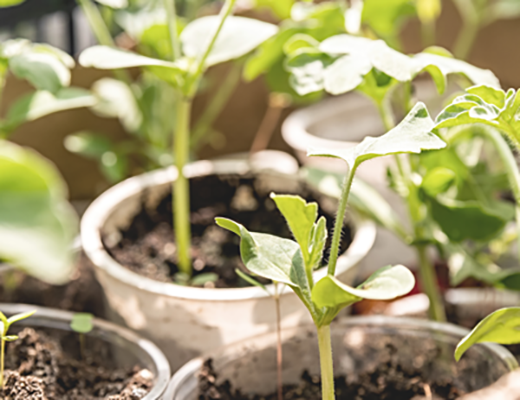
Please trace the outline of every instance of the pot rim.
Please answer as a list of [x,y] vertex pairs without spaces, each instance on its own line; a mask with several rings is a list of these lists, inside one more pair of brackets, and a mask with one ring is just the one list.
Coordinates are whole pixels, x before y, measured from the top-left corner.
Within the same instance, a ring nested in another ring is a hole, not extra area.
[[[140,400],[159,400],[166,389],[171,376],[171,372],[169,363],[162,351],[151,341],[142,337],[131,330],[98,318],[94,318],[93,323],[94,327],[102,331],[111,333],[122,338],[127,341],[133,343],[150,356],[156,368],[155,378],[153,386],[149,393]],[[28,324],[34,326],[52,328],[72,331],[70,324],[73,317],[76,313],[68,311],[27,304],[17,303],[0,303],[0,310],[9,314],[15,314],[25,312],[32,310],[37,310],[33,318],[34,324]]]
[[[106,219],[123,199],[136,194],[148,187],[172,182],[177,176],[177,171],[173,166],[132,177],[112,187],[98,197],[87,209],[81,221],[81,239],[85,253],[95,266],[116,279],[126,284],[154,294],[190,300],[207,301],[239,301],[256,298],[264,298],[269,295],[261,288],[254,286],[242,288],[229,288],[223,289],[197,288],[177,285],[172,283],[160,282],[140,275],[126,268],[113,259],[105,249],[102,242],[101,230]],[[371,221],[355,216],[354,220],[356,229],[352,242],[346,252],[339,257],[338,261],[345,271],[356,265],[370,250],[375,240],[376,232],[375,224]],[[253,170],[247,160],[228,160],[198,161],[185,166],[185,173],[188,178],[204,175],[223,173],[246,173]],[[314,272],[315,279],[320,279],[326,275],[326,267]],[[285,176],[279,172],[267,170],[255,170],[253,171],[270,173],[280,176]],[[267,286],[271,293],[274,289],[272,284]],[[282,295],[290,294],[287,289]]]
[[[459,336],[464,337],[470,330],[454,324],[412,318],[387,316],[381,315],[373,315],[371,316],[357,316],[345,318],[334,321],[331,325],[332,329],[350,328],[361,325],[370,326],[392,326],[398,329],[403,328],[427,329],[438,333],[442,333],[453,336]],[[163,400],[170,400],[174,399],[174,395],[181,389],[183,384],[199,371],[206,359],[213,358],[227,350],[231,350],[234,348],[247,348],[249,343],[253,343],[261,337],[277,335],[275,331],[248,338],[240,341],[214,350],[193,359],[189,361],[174,373],[163,396]],[[494,343],[485,342],[478,344],[498,356],[506,365],[511,371],[518,368],[518,363],[514,356],[504,347]],[[282,329],[282,336],[288,335],[290,337],[294,333],[309,329],[316,330],[315,326],[312,323],[298,326]]]

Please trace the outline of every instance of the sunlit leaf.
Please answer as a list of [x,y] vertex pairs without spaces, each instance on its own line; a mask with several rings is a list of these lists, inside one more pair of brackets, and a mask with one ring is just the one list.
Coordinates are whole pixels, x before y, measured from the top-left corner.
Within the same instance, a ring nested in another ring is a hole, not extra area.
[[25,149],[8,142],[1,141],[0,149],[0,258],[37,278],[50,283],[61,284],[68,280],[74,266],[74,256],[72,246],[77,233],[78,219],[73,209],[66,201],[67,193],[65,183],[53,165],[33,151]]
[[9,326],[14,323],[22,320],[28,318],[36,313],[36,310],[33,310],[28,312],[17,314],[12,316],[7,319],[7,325]]
[[434,126],[426,108],[423,103],[418,103],[410,112],[401,123],[387,133],[377,138],[371,137],[367,137],[360,143],[354,147],[345,149],[311,149],[307,152],[309,156],[324,156],[340,158],[346,161],[351,170],[355,170],[359,164],[370,159],[393,154],[408,153],[419,153],[424,150],[432,150],[444,148],[446,145],[440,138],[431,132]]
[[255,7],[261,10],[264,9],[268,9],[276,16],[281,19],[289,18],[291,13],[291,9],[295,2],[295,0],[255,0]]
[[9,7],[18,5],[23,3],[27,0],[0,0],[0,7]]
[[[275,25],[267,23],[254,19],[232,16],[227,18],[222,29],[219,34],[206,61],[206,67],[234,59],[242,56],[250,52],[262,43],[276,34],[278,29]],[[208,45],[208,42],[216,30],[220,22],[220,16],[207,16],[195,20],[186,26],[182,32],[180,37],[182,44],[184,55],[190,58],[196,59],[204,53]]]
[[100,4],[116,9],[124,8],[128,7],[128,0],[94,0]]
[[486,317],[467,335],[459,342],[455,351],[455,359],[458,361],[467,350],[476,343],[487,342],[492,342],[509,345],[513,344],[520,343],[520,307],[513,307],[511,308],[504,308],[496,311]]

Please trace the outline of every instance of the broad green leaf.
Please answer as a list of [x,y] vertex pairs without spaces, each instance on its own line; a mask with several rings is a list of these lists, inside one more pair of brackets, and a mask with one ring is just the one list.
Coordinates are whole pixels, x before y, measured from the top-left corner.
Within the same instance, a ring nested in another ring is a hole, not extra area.
[[172,73],[177,72],[184,72],[179,64],[165,61],[159,59],[143,56],[133,52],[101,45],[97,45],[84,50],[79,57],[79,63],[84,67],[91,67],[99,69],[116,69],[138,67],[147,67],[151,66],[164,67],[172,70]]
[[458,361],[467,350],[476,343],[487,342],[492,342],[509,345],[520,343],[520,307],[512,307],[498,310],[489,315],[485,318],[467,335],[459,342],[455,351],[455,359]]
[[52,55],[41,52],[24,52],[24,53],[14,56],[9,59],[9,67],[13,74],[19,78],[27,80],[37,89],[49,91],[55,93],[60,89],[70,84],[70,71],[59,59]]
[[311,284],[308,280],[300,247],[296,242],[289,240],[266,234],[258,233],[251,233],[243,226],[235,222],[225,218],[216,218],[217,225],[229,230],[241,237],[240,247],[241,257],[244,264],[249,271],[256,275],[281,283],[289,285],[300,298],[311,312],[314,316],[314,309],[311,300],[310,286]]
[[33,310],[28,312],[17,314],[12,316],[7,319],[7,325],[9,326],[16,322],[17,322],[30,317],[36,313],[36,310]]
[[340,58],[331,65],[327,67],[324,73],[324,89],[330,94],[335,95],[345,93],[355,89],[363,82],[364,77],[372,68],[372,64],[367,59],[358,57],[354,55],[347,55]]
[[466,92],[472,95],[478,96],[481,99],[486,103],[494,105],[500,109],[505,106],[506,97],[506,93],[502,90],[492,86],[484,85],[479,85],[481,86],[476,86],[466,89]]
[[0,7],[9,7],[18,5],[25,2],[27,0],[0,0]]
[[367,137],[360,143],[354,147],[346,149],[311,149],[307,152],[309,156],[325,156],[341,158],[347,162],[351,171],[353,171],[363,162],[370,159],[393,154],[408,153],[419,153],[424,150],[434,150],[443,148],[447,145],[440,138],[430,131],[434,128],[434,124],[430,117],[426,108],[423,103],[418,103],[410,112],[400,124],[385,134],[377,138],[371,137]]
[[37,91],[17,99],[9,110],[5,120],[5,124],[8,130],[12,130],[22,123],[35,120],[56,112],[86,107],[90,107],[95,105],[96,101],[92,94],[86,90],[79,88],[72,87],[60,89],[56,94],[46,91]]
[[71,329],[76,332],[81,334],[85,334],[91,332],[94,326],[93,323],[94,316],[89,313],[75,313],[72,318],[70,325]]
[[283,47],[283,52],[288,55],[292,54],[298,50],[304,48],[318,48],[319,42],[310,35],[301,33],[296,33],[298,34],[293,35],[290,39],[286,41]]
[[119,9],[128,7],[128,0],[94,0],[100,4],[116,9]]
[[434,197],[441,193],[445,193],[453,184],[456,180],[456,174],[450,169],[442,167],[438,167],[428,171],[424,177],[421,184],[421,188],[430,196]]
[[302,96],[315,92],[321,91],[324,86],[324,75],[325,69],[334,61],[329,55],[325,54],[314,48],[302,48],[291,55],[285,62],[285,69],[291,73],[290,78],[290,84],[299,95]]
[[142,124],[143,117],[132,91],[128,85],[121,81],[110,78],[104,78],[95,82],[91,89],[94,96],[96,96],[97,102],[91,108],[97,114],[106,117],[114,117],[119,119],[127,131],[132,132],[136,132]]
[[368,24],[378,35],[387,39],[394,39],[399,33],[402,25],[406,20],[406,18],[412,16],[414,13],[413,1],[407,0],[365,0],[362,15],[362,19],[363,23]]
[[65,183],[53,165],[35,152],[4,141],[0,142],[0,258],[39,279],[54,284],[63,284],[68,280],[74,266],[74,257],[72,246],[77,233],[78,219],[73,209],[66,201],[67,193]]
[[363,299],[382,300],[388,300],[405,295],[411,291],[416,283],[413,274],[405,267],[401,265],[389,266],[380,269],[373,274],[362,284],[355,289],[343,283],[331,276],[326,276],[316,283],[312,291],[312,301],[319,307],[345,307]]
[[[262,43],[276,34],[278,29],[275,25],[263,22],[255,19],[231,16],[227,18],[222,29],[219,34],[206,61],[206,67],[234,59],[238,58],[250,52]],[[215,32],[220,22],[220,16],[207,16],[195,20],[186,26],[182,32],[180,38],[182,45],[184,55],[195,60],[204,53],[209,43],[210,39]]]
[[311,233],[318,215],[318,206],[316,202],[307,203],[305,200],[298,196],[288,195],[277,195],[273,193],[269,196],[273,199],[277,207],[284,217],[295,239],[299,244],[303,254],[304,259],[307,260],[309,255],[309,250],[311,243]]
[[432,217],[450,239],[455,242],[466,240],[486,241],[498,234],[513,217],[514,213],[513,207],[503,202],[495,202],[492,207],[486,207],[482,204],[476,201],[459,201],[443,197],[429,198],[429,204]]
[[449,252],[449,256],[447,261],[450,275],[450,284],[455,287],[459,285],[465,280],[469,278],[474,278],[485,283],[494,284],[505,276],[504,272],[495,264],[485,265],[480,262],[463,249],[461,245],[450,243],[447,247]]

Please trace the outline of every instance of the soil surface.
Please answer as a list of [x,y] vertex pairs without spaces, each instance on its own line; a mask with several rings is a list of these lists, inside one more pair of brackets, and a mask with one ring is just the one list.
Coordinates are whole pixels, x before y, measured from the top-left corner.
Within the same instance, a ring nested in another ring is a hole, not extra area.
[[7,303],[16,303],[31,304],[77,312],[87,312],[101,318],[105,318],[104,305],[104,296],[102,288],[95,278],[92,264],[82,252],[77,260],[77,267],[71,279],[67,284],[59,286],[48,284],[17,270],[6,270],[0,273],[0,302]]
[[[205,177],[190,179],[192,248],[191,253],[194,270],[194,278],[190,284],[196,286],[225,288],[230,287],[240,287],[250,285],[235,274],[235,269],[244,268],[239,253],[239,237],[232,233],[217,226],[213,220],[218,216],[230,218],[244,225],[249,231],[273,234],[287,238],[292,238],[282,214],[276,209],[274,202],[269,196],[273,189],[266,186],[260,179],[235,175],[211,175]],[[186,283],[186,278],[179,274],[176,262],[176,249],[172,227],[171,194],[162,199],[158,205],[152,209],[145,207],[147,193],[145,192],[141,211],[135,216],[128,229],[121,231],[121,240],[116,244],[109,244],[105,237],[105,246],[111,255],[122,265],[143,276],[163,282]],[[326,216],[329,233],[329,241],[332,235],[333,215],[334,210],[329,210],[328,215],[323,208],[323,204],[328,202],[320,194],[307,187],[297,193],[308,201],[317,201],[320,205],[320,215]],[[350,228],[346,224],[343,230],[342,251],[346,250],[352,239]],[[208,273],[216,274],[219,278],[207,280],[200,279]],[[287,193],[283,191],[275,190],[280,193]]]
[[[455,400],[464,393],[453,386],[450,382],[434,383],[426,381],[421,375],[421,370],[406,370],[389,360],[388,362],[379,364],[377,368],[369,373],[364,373],[354,377],[342,376],[335,378],[335,400],[413,400],[425,398],[439,400]],[[212,359],[206,361],[199,375],[199,400],[278,400],[278,393],[272,393],[266,396],[242,394],[239,390],[235,390],[230,382],[226,381],[221,384],[216,384],[217,375],[212,366]],[[312,376],[305,370],[298,385],[284,385],[283,390],[283,400],[321,400],[321,380],[319,376]]]
[[[148,370],[135,367],[126,369],[116,368],[108,362],[111,358],[109,350],[106,345],[99,341],[85,341],[84,357],[79,350],[77,334],[69,333],[58,340],[54,331],[46,333],[41,330],[36,331],[31,328],[24,328],[19,334],[19,339],[6,345],[6,359],[5,386],[2,398],[17,400],[93,400],[98,399],[121,400],[137,400],[143,398],[150,390],[153,384],[153,374]],[[68,348],[75,348],[75,352]]]

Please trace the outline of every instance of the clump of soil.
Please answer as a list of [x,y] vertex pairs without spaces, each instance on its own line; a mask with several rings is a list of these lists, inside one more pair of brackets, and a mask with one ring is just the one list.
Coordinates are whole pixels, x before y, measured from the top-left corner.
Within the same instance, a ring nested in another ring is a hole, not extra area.
[[[233,175],[212,175],[190,179],[190,194],[192,245],[191,253],[195,276],[207,273],[218,274],[218,280],[204,283],[204,287],[240,287],[250,285],[236,275],[235,269],[244,267],[240,258],[239,245],[240,240],[236,235],[217,226],[214,220],[218,216],[232,219],[244,225],[249,231],[268,233],[287,238],[292,237],[283,217],[270,197],[271,190],[256,178]],[[180,282],[181,278],[178,273],[177,254],[172,226],[172,201],[171,194],[162,199],[156,207],[150,208],[145,207],[147,194],[145,192],[141,211],[134,218],[129,227],[121,232],[121,240],[117,243],[111,243],[106,237],[104,242],[108,252],[122,265],[143,276],[163,282]],[[334,219],[332,211],[324,209],[323,204],[327,202],[322,195],[307,187],[302,187],[298,194],[308,201],[317,201],[320,206],[320,215],[326,216],[330,241]],[[351,230],[346,224],[343,230],[342,251],[346,250],[351,242]]]
[[77,261],[77,266],[73,276],[67,284],[59,286],[51,285],[30,276],[18,270],[5,270],[0,273],[0,302],[7,303],[16,303],[31,304],[77,312],[87,312],[101,318],[105,318],[104,305],[104,295],[103,290],[95,277],[92,264],[82,252]]
[[2,398],[30,400],[74,400],[78,399],[89,400],[103,399],[116,400],[137,400],[143,398],[150,390],[153,384],[153,375],[150,371],[136,367],[132,368],[116,368],[109,363],[110,358],[107,349],[99,342],[88,342],[84,358],[77,354],[72,355],[62,347],[71,343],[71,337],[65,337],[59,340],[42,331],[36,331],[31,328],[25,328],[18,334],[19,339],[8,344],[6,348],[6,362],[5,385]]
[[[456,388],[449,382],[430,382],[423,378],[419,369],[411,369],[407,370],[389,360],[385,363],[379,364],[375,370],[350,377],[345,375],[335,378],[335,400],[413,400],[425,397],[446,400],[455,400],[464,393]],[[212,359],[205,361],[204,365],[200,372],[199,379],[199,400],[278,400],[278,393],[272,393],[265,396],[245,394],[239,390],[235,390],[230,382],[226,381],[220,384],[216,383],[218,377],[212,365]],[[298,385],[284,385],[283,390],[283,400],[318,400],[322,399],[321,390],[321,376],[311,375],[305,370]]]

